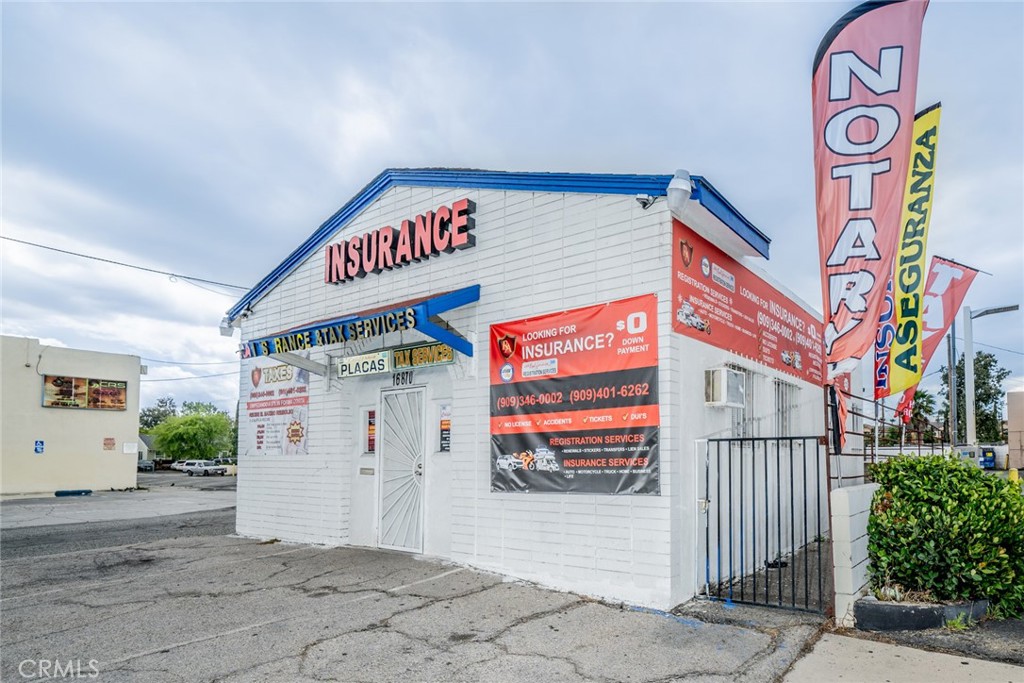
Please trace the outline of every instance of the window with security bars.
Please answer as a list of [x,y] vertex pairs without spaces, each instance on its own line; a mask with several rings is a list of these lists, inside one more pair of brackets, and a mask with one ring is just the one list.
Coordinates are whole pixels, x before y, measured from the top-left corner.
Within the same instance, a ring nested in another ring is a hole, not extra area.
[[774,384],[775,402],[776,411],[775,416],[775,435],[781,437],[793,436],[796,419],[799,389],[797,386],[780,380],[775,380]]
[[743,373],[744,377],[744,406],[740,408],[731,408],[732,425],[731,430],[731,437],[760,437],[760,426],[755,414],[756,396],[756,389],[758,375],[739,365],[729,364],[728,367]]

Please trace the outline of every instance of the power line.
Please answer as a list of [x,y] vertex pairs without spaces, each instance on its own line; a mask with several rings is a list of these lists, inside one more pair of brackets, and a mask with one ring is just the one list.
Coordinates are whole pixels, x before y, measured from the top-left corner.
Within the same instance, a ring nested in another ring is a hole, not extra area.
[[214,362],[192,362],[172,361],[148,358],[141,358],[141,360],[154,363],[177,365],[199,366],[208,365],[212,365],[235,364],[239,362],[238,360]]
[[180,381],[208,378],[231,376],[235,376],[239,373],[233,372],[229,372],[227,373],[223,373],[207,375],[160,379],[141,379],[140,382],[155,382]]
[[[1002,351],[1019,355],[1024,355],[1024,352],[1019,351],[1005,348],[983,343],[982,342],[974,341],[973,344],[979,346],[990,348]],[[963,338],[958,337],[956,341],[963,342]]]
[[200,282],[212,285],[248,291],[250,288],[181,274],[149,268],[113,260],[75,252],[6,236],[0,236],[2,239],[64,254],[125,267],[158,274],[165,275],[194,283]]

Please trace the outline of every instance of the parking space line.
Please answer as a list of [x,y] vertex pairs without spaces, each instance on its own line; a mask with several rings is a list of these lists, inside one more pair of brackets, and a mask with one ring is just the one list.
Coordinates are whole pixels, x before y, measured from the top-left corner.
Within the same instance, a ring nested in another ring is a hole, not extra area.
[[418,581],[393,588],[387,590],[387,592],[392,593],[396,592],[418,585],[429,582],[463,571],[465,568],[457,568],[452,570]]

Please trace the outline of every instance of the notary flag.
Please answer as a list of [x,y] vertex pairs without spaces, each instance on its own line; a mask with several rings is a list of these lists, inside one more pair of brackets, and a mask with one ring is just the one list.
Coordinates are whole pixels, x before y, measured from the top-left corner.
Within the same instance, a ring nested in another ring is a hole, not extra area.
[[894,2],[874,1],[861,4],[839,20],[821,40],[813,65],[812,94],[818,229],[825,322],[824,338],[829,379],[852,369],[872,348],[887,283],[893,270],[907,170],[909,166],[922,24],[928,0],[906,0]]

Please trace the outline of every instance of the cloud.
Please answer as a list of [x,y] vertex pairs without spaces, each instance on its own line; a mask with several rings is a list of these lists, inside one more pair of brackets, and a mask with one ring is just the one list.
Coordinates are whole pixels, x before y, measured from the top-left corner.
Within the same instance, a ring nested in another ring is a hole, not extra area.
[[[448,166],[513,170],[669,173],[681,167],[706,177],[774,241],[768,271],[806,301],[820,306],[810,125],[810,65],[817,43],[843,10],[833,3],[516,4],[12,4],[3,8],[3,217],[5,234],[157,268],[244,285],[256,283],[372,178],[387,166]],[[979,278],[967,301],[980,307],[1024,298],[1022,117],[1024,68],[1019,42],[1024,9],[1019,3],[932,3],[925,23],[919,103],[944,102],[931,252],[959,257],[994,274]],[[233,359],[235,341],[218,337],[216,323],[234,300],[163,278],[3,243],[4,327],[86,348],[98,345],[170,360],[203,361]],[[978,326],[977,341],[1024,349],[1020,319],[1001,316]],[[148,383],[187,395],[225,397],[238,392],[231,378]],[[220,368],[160,369],[154,363],[152,379]],[[1019,376],[1024,366],[1013,353],[1000,356]]]

